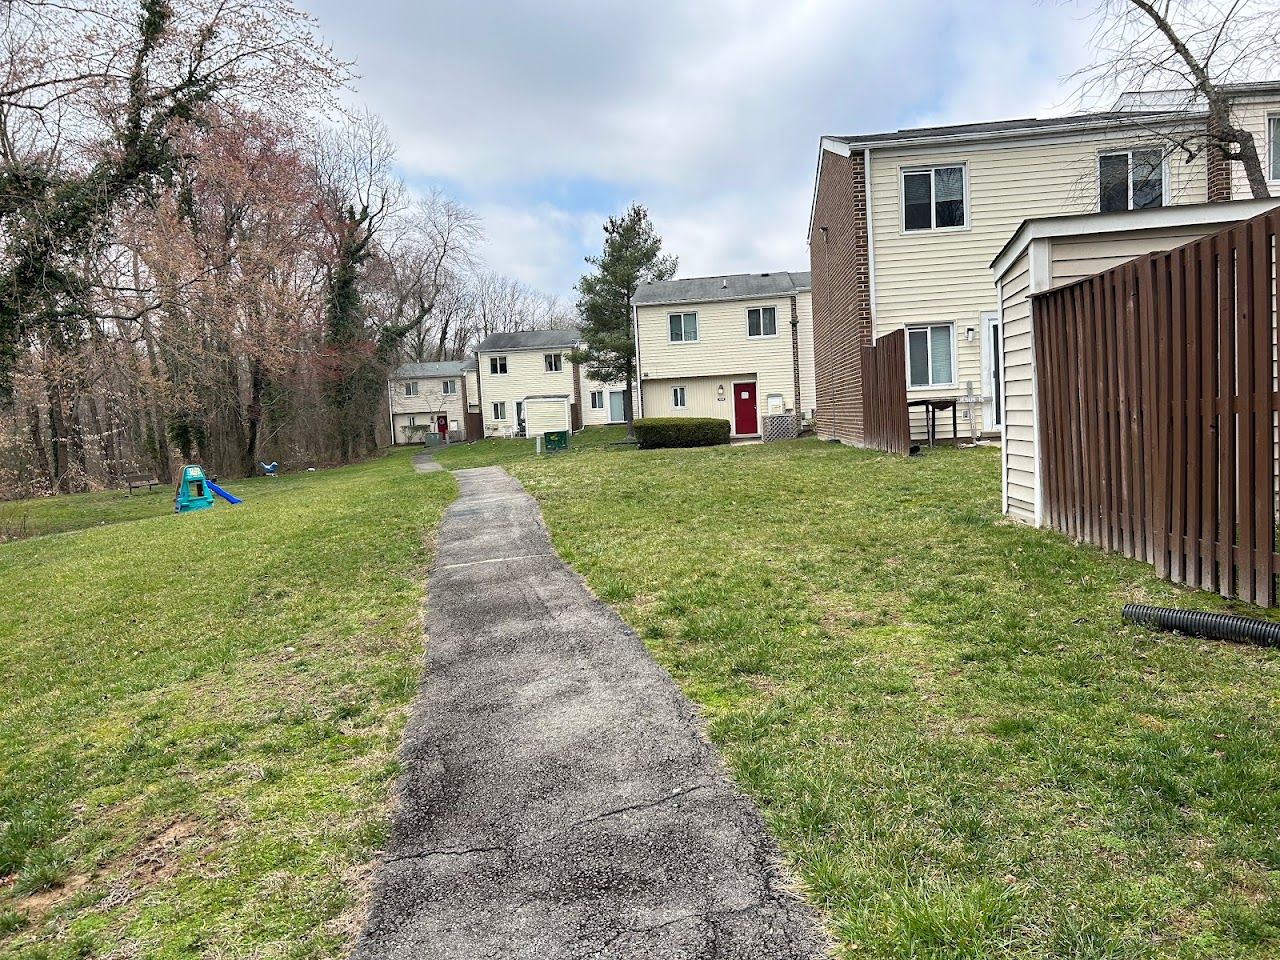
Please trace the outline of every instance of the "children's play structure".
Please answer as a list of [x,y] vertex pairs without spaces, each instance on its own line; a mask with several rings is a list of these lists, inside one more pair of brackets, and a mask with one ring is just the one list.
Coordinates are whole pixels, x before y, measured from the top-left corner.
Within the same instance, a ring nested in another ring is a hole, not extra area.
[[207,477],[199,465],[187,465],[182,470],[175,494],[175,512],[181,513],[210,508],[214,505],[214,495],[233,505],[240,504],[242,500],[225,491]]

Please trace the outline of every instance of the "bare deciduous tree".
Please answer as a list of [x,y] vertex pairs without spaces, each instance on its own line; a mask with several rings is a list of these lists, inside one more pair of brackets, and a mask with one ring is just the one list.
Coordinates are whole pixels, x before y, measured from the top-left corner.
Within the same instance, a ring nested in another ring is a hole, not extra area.
[[1092,101],[1127,91],[1157,95],[1152,102],[1170,111],[1195,110],[1208,111],[1209,124],[1193,131],[1155,131],[1190,159],[1210,149],[1243,166],[1254,198],[1270,196],[1254,133],[1236,122],[1230,110],[1234,86],[1256,79],[1274,79],[1280,58],[1280,10],[1272,0],[1101,0],[1093,10],[1097,20],[1092,39],[1098,55],[1094,63],[1078,73],[1083,100]]

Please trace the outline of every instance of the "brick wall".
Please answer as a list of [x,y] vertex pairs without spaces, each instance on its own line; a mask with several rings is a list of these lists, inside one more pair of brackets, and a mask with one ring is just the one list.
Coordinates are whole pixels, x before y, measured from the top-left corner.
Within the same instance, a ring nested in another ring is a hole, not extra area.
[[826,150],[822,157],[810,243],[816,396],[816,433],[822,437],[860,446],[863,440],[861,346],[871,342],[866,194],[863,155],[858,151],[848,158]]
[[1207,201],[1212,202],[1223,202],[1232,200],[1232,175],[1231,162],[1221,147],[1214,142],[1213,134],[1221,126],[1211,118],[1208,122],[1210,136],[1206,146],[1207,186]]

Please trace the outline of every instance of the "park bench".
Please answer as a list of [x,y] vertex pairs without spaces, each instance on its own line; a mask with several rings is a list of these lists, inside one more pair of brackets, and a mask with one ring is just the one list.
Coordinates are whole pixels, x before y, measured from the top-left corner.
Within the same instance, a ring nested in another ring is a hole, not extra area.
[[149,493],[156,486],[160,484],[159,480],[154,474],[148,473],[134,473],[126,474],[123,478],[127,488],[127,495],[131,496],[134,489],[146,487]]

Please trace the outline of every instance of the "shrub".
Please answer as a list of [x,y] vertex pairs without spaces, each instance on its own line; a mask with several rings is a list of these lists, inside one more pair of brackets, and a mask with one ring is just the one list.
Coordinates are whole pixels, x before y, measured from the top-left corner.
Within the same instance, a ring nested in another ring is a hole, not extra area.
[[729,443],[730,437],[730,424],[728,420],[711,418],[664,417],[639,419],[634,422],[635,432],[640,449],[710,446]]

